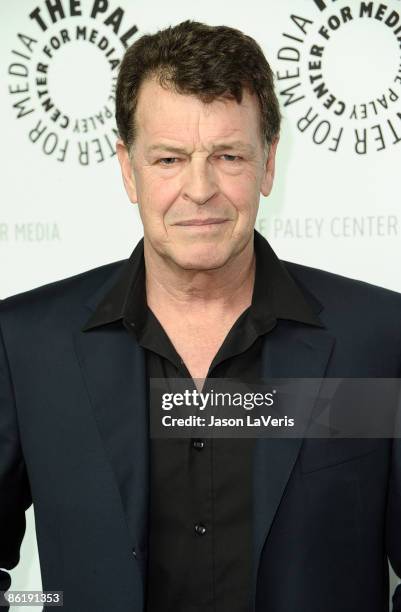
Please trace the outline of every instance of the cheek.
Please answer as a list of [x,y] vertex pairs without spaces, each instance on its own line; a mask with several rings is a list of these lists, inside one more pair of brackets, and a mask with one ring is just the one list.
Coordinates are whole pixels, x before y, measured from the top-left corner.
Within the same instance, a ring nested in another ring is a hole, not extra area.
[[258,206],[259,198],[259,192],[254,177],[250,177],[243,175],[244,176],[231,177],[222,184],[222,192],[229,201],[236,207],[239,212],[245,212],[254,210]]
[[138,184],[138,198],[144,213],[147,217],[152,217],[156,221],[157,218],[163,217],[178,198],[180,191],[178,183],[172,179],[168,180],[150,175],[141,179]]

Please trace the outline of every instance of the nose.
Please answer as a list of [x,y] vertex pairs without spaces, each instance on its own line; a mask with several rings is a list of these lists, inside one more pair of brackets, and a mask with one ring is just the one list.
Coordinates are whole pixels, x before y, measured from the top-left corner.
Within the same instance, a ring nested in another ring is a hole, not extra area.
[[217,187],[214,174],[214,169],[208,160],[199,158],[195,159],[192,159],[187,168],[184,180],[183,189],[183,197],[192,201],[197,204],[203,204],[210,200],[214,196],[217,191]]

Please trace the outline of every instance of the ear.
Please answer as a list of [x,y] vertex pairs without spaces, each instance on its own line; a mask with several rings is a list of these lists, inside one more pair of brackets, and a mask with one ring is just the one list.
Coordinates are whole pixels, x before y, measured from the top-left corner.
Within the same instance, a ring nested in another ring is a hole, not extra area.
[[132,203],[137,203],[137,193],[135,179],[131,161],[126,147],[122,140],[118,139],[116,143],[116,150],[118,159],[120,164],[122,176],[124,184],[127,194],[129,198]]
[[269,196],[272,189],[275,172],[275,162],[277,146],[279,141],[279,137],[277,136],[270,145],[268,155],[265,164],[264,173],[262,179],[261,187],[260,192],[265,196]]

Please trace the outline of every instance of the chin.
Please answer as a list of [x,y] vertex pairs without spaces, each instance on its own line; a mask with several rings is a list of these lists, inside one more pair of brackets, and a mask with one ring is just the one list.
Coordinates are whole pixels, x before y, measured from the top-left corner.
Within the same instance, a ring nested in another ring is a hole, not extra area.
[[181,268],[191,270],[207,270],[220,268],[227,262],[228,258],[227,254],[218,252],[218,249],[213,248],[213,246],[206,246],[203,248],[195,248],[187,247],[172,254],[171,259]]

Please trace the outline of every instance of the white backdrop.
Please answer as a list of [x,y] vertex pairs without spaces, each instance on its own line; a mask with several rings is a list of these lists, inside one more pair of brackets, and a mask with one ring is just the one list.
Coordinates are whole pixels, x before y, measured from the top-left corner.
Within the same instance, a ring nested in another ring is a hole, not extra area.
[[[2,191],[0,215],[1,298],[128,256],[143,233],[138,212],[125,196],[115,154],[114,91],[118,65],[125,48],[140,35],[188,19],[237,27],[260,42],[273,68],[284,117],[273,192],[268,199],[262,197],[256,228],[268,238],[279,257],[364,280],[401,292],[401,276],[397,275],[401,249],[401,213],[399,194],[401,123],[401,1],[389,0],[385,4],[352,0],[256,0],[228,4],[205,0],[200,4],[177,0],[159,4],[141,0],[52,0],[46,5],[44,0],[5,1],[0,6],[1,29],[0,48],[2,63],[1,129]],[[12,573],[12,589],[41,589],[34,525],[33,507],[27,513],[27,532],[21,550],[21,563]]]

